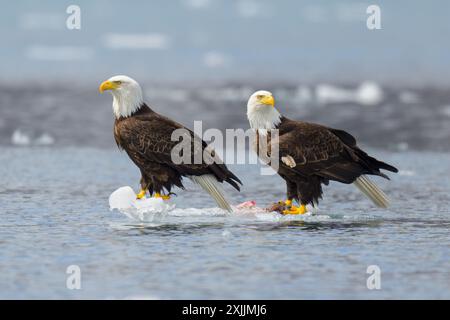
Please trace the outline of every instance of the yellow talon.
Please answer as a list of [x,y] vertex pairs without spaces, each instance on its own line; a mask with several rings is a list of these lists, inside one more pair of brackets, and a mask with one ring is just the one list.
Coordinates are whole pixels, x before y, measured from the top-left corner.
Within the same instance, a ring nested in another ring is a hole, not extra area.
[[159,193],[155,193],[154,197],[157,198],[162,198],[164,200],[169,200],[170,198],[170,196],[168,195],[162,195]]
[[299,207],[292,205],[289,208],[289,209],[283,211],[283,214],[304,214],[308,211],[307,210],[305,205],[302,205]]
[[292,204],[292,200],[288,199],[286,200],[283,201],[283,200],[278,201],[278,204],[282,205],[291,206]]
[[141,199],[144,198],[147,192],[147,190],[145,189],[141,189],[139,193],[138,193],[136,197],[137,199]]

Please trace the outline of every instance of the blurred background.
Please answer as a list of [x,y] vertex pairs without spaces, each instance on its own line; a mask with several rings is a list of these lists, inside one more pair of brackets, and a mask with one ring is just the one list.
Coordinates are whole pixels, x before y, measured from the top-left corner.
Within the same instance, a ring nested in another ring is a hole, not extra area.
[[[254,90],[264,88],[274,91],[281,112],[293,118],[316,121],[351,131],[364,143],[381,148],[446,150],[450,149],[450,63],[448,58],[450,31],[447,15],[450,9],[449,1],[376,1],[381,10],[381,30],[368,30],[366,9],[373,2],[344,0],[340,1],[197,0],[153,1],[52,1],[17,1],[2,4],[0,15],[0,33],[3,44],[0,48],[0,144],[49,144],[109,147],[114,145],[111,133],[111,97],[98,95],[97,88],[99,83],[113,75],[126,74],[138,80],[144,87],[147,102],[157,110],[190,126],[195,118],[205,120],[204,128],[213,127],[223,128],[248,127],[245,112],[247,98]],[[67,9],[73,3],[81,8],[81,30],[70,30],[66,27]]]

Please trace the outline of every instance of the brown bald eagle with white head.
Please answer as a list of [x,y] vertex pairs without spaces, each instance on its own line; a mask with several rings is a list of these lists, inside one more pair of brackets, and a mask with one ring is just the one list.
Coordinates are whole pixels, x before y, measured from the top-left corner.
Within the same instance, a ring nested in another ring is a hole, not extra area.
[[[120,75],[112,77],[101,84],[99,88],[99,92],[110,91],[113,96],[113,112],[115,117],[114,130],[114,135],[117,145],[124,150],[141,171],[141,189],[136,198],[141,199],[148,193],[155,197],[166,199],[170,198],[171,189],[175,186],[184,189],[182,182],[183,177],[188,177],[198,184],[215,199],[219,207],[231,212],[231,208],[219,184],[225,181],[238,190],[241,182],[221,161],[207,161],[202,157],[200,162],[193,159],[194,153],[200,152],[211,157],[207,160],[218,159],[213,150],[209,150],[206,143],[199,138],[194,136],[193,132],[180,124],[153,111],[144,101],[141,86],[129,76]],[[190,161],[180,163],[172,161],[172,150],[180,141],[172,141],[172,133],[178,129],[183,129],[192,141]],[[194,143],[197,138],[200,143]]]
[[[386,196],[366,175],[374,175],[390,179],[379,169],[383,169],[393,172],[399,172],[396,168],[372,157],[358,147],[355,138],[347,132],[317,124],[292,120],[281,115],[275,107],[275,99],[270,91],[257,91],[249,98],[247,106],[247,114],[250,125],[256,132],[257,141],[261,139],[266,139],[268,146],[266,150],[268,156],[273,157],[270,152],[278,147],[279,153],[278,157],[279,163],[278,174],[286,181],[287,191],[287,199],[283,202],[284,207],[283,214],[305,214],[307,204],[316,205],[322,196],[322,184],[328,185],[329,181],[336,181],[347,184],[353,183],[357,187],[379,207],[388,207],[388,200]],[[278,129],[279,140],[271,139],[270,129]],[[294,205],[292,201],[297,201],[299,206]]]

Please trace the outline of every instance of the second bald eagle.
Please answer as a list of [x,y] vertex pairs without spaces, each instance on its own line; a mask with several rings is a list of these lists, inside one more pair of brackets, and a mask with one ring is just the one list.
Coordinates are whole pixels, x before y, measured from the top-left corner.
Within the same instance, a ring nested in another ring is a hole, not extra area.
[[[273,95],[267,91],[257,91],[249,98],[247,106],[247,115],[251,127],[256,130],[257,137],[268,140],[267,156],[272,157],[271,150],[279,150],[279,163],[278,174],[286,181],[287,191],[287,198],[284,204],[288,208],[282,212],[288,214],[305,214],[307,204],[317,204],[322,195],[322,184],[328,184],[330,180],[348,184],[353,183],[379,207],[387,207],[388,201],[386,195],[365,175],[376,175],[389,179],[380,169],[397,172],[396,168],[372,157],[358,147],[355,138],[347,132],[312,123],[291,120],[281,115],[274,106],[275,102]],[[279,140],[271,139],[270,129],[278,129]],[[299,202],[300,206],[294,206],[293,201]],[[260,149],[256,149],[259,156],[267,157],[258,153]]]

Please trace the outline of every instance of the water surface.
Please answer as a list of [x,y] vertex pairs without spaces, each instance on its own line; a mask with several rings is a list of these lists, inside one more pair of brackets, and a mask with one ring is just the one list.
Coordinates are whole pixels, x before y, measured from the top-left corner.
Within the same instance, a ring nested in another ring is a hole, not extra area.
[[[299,219],[244,215],[227,216],[220,214],[211,200],[192,184],[186,182],[187,190],[178,192],[175,201],[178,209],[185,208],[180,214],[167,216],[157,222],[143,224],[129,219],[119,212],[108,210],[108,195],[118,187],[128,185],[136,188],[139,180],[138,171],[124,155],[113,149],[41,147],[0,147],[1,181],[0,188],[1,219],[0,226],[0,298],[96,298],[219,299],[378,298],[450,298],[450,236],[449,154],[426,152],[385,152],[373,150],[374,154],[399,167],[400,174],[392,176],[392,182],[376,179],[394,202],[388,210],[375,209],[354,187],[333,183],[325,189],[325,196],[316,215]],[[233,204],[252,199],[261,207],[283,198],[284,182],[276,176],[260,176],[258,166],[235,166],[230,167],[245,182],[241,194],[225,187]],[[66,289],[66,267],[78,264],[82,273],[82,290]],[[368,265],[378,265],[381,270],[381,290],[367,290]]]

